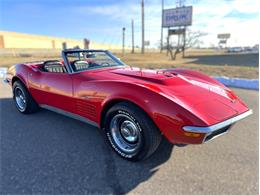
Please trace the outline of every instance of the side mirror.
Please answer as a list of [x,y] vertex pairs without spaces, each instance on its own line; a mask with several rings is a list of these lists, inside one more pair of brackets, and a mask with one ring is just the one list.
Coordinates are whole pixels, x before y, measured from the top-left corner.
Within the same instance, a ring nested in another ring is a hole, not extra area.
[[38,68],[33,68],[31,69],[35,72],[40,72]]

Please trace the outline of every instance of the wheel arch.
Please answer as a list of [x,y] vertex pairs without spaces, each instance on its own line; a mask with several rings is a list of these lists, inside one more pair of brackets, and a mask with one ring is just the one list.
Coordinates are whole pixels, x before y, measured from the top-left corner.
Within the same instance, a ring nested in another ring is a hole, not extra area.
[[12,87],[13,85],[16,81],[20,81],[24,86],[27,86],[24,80],[18,76],[13,76],[12,80],[11,81]]
[[[103,126],[104,118],[108,110],[116,104],[122,102],[128,102],[141,109],[151,120],[155,125],[157,123],[154,121],[153,112],[154,107],[150,107],[151,101],[152,103],[154,98],[155,100],[155,96],[161,98],[161,95],[156,92],[158,91],[155,91],[146,86],[140,85],[134,83],[126,82],[107,82],[103,83],[97,83],[101,85],[100,88],[105,88],[105,92],[109,87],[113,86],[113,92],[109,91],[109,95],[105,97],[101,103],[100,108],[98,112],[98,118],[97,122],[100,127],[102,128]],[[145,97],[141,95],[145,93]]]
[[29,67],[28,67],[23,64],[17,64],[13,66],[8,69],[8,71],[7,75],[9,78],[11,82],[9,83],[13,86],[14,83],[19,80],[28,90],[28,81],[27,81],[28,79]]
[[115,98],[117,99],[112,99],[106,102],[103,107],[100,113],[99,119],[99,123],[101,130],[104,126],[104,122],[105,116],[109,109],[113,107],[115,105],[122,102],[127,102],[137,107],[143,111],[147,116],[147,118],[148,116],[157,128],[158,128],[154,121],[153,121],[152,117],[150,117],[146,110],[140,106],[136,103],[130,100],[122,98]]

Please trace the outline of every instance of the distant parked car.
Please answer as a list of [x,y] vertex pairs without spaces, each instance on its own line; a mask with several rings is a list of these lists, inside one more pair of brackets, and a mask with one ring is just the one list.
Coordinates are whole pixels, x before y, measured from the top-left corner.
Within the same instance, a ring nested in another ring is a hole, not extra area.
[[253,47],[253,51],[252,52],[256,54],[260,53],[259,52],[259,44],[257,44]]
[[244,52],[248,52],[249,53],[253,51],[253,48],[251,47],[244,47],[243,50]]
[[230,47],[232,48],[228,48],[228,53],[236,53],[243,52],[243,48],[241,47]]

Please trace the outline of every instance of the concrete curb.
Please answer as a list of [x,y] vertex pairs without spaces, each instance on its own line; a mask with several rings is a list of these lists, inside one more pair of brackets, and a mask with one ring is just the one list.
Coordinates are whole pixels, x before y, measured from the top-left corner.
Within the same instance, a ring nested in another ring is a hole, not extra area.
[[220,77],[214,77],[214,79],[218,80],[220,82],[225,85],[229,87],[234,87],[248,89],[259,90],[259,80],[257,79],[250,79],[236,78]]

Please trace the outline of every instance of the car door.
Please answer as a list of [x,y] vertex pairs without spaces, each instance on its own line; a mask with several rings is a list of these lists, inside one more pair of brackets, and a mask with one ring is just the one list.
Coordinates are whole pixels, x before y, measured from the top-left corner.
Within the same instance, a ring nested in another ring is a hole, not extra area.
[[74,111],[73,99],[72,82],[70,74],[66,73],[56,72],[48,72],[36,71],[32,71],[28,76],[30,90],[32,95],[38,103],[42,105],[49,106],[64,110],[73,113]]
[[104,97],[100,97],[101,95],[96,87],[94,82],[90,82],[94,80],[93,79],[92,71],[86,71],[86,72],[71,74],[73,85],[74,102],[75,106],[75,113],[93,122],[97,122],[98,120],[98,108],[100,107],[100,103]]

